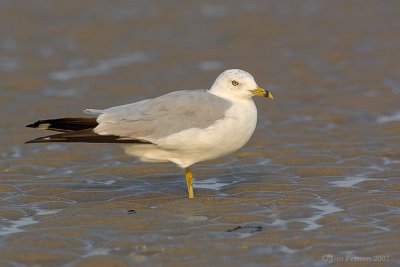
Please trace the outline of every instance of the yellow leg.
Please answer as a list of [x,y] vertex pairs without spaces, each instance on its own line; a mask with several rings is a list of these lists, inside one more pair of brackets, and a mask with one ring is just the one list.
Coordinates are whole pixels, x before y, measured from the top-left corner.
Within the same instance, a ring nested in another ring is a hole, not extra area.
[[194,198],[193,188],[192,181],[192,174],[189,168],[187,168],[185,169],[186,183],[187,181],[188,197],[190,198]]

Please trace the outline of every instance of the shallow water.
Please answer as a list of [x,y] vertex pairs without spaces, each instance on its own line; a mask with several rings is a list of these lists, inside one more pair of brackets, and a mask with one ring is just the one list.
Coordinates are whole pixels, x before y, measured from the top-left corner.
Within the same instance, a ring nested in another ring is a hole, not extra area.
[[[0,147],[0,266],[260,266],[398,266],[400,262],[400,182],[400,52],[400,38],[398,32],[400,5],[397,1],[258,1],[183,2],[147,1],[88,1],[4,1],[0,2],[0,105],[2,117]],[[250,142],[240,151],[218,160],[196,164],[193,168],[196,199],[188,200],[183,172],[172,164],[143,164],[124,155],[122,150],[111,145],[67,144],[23,145],[27,141],[44,133],[22,127],[40,118],[80,115],[84,108],[103,108],[156,96],[173,90],[209,87],[220,71],[237,66],[253,73],[259,83],[273,92],[275,100],[256,99],[259,115],[258,127]]]

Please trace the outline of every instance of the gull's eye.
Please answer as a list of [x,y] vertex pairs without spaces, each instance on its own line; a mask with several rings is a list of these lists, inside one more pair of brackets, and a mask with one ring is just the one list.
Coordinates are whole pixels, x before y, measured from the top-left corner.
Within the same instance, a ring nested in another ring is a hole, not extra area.
[[233,80],[232,83],[232,85],[237,86],[239,83],[235,80]]

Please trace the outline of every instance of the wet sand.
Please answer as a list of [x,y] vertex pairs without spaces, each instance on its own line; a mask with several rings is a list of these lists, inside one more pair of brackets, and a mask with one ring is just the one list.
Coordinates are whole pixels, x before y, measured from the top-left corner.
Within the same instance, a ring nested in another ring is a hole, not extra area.
[[[134,1],[41,1],[28,2],[0,0],[0,107],[2,116],[0,147],[0,266],[340,266],[399,266],[400,200],[399,196],[400,158],[400,38],[398,32],[400,5],[397,1],[238,1],[223,1],[218,4],[194,2]],[[259,115],[257,130],[246,147],[232,155],[213,161],[196,164],[193,168],[196,198],[188,201],[183,171],[171,164],[144,164],[127,157],[120,148],[110,145],[68,144],[23,145],[23,143],[44,133],[22,127],[38,119],[78,115],[84,108],[102,108],[136,101],[181,89],[208,88],[221,70],[240,67],[251,72],[259,83],[273,92],[275,100],[256,99]]]

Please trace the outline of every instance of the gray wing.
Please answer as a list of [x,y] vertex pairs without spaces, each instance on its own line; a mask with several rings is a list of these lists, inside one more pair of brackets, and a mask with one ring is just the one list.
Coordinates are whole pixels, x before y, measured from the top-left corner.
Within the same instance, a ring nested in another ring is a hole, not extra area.
[[173,92],[156,98],[141,101],[131,104],[109,108],[104,110],[86,110],[87,113],[99,115],[97,119],[99,125],[94,129],[97,134],[119,136],[124,139],[134,138],[148,141],[156,143],[158,139],[163,138],[186,129],[195,128],[206,128],[225,116],[225,112],[232,106],[231,102],[203,90],[185,90]]

